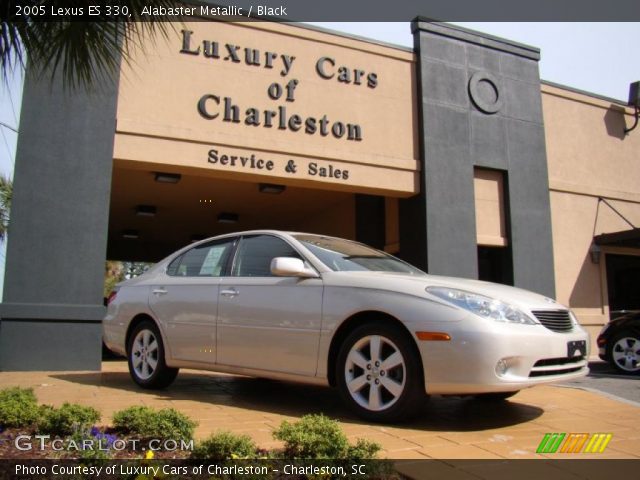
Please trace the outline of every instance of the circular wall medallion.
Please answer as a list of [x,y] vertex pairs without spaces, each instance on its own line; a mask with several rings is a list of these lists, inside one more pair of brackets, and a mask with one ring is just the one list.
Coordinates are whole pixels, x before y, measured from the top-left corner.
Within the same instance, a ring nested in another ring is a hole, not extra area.
[[480,71],[473,74],[469,81],[469,95],[476,107],[485,113],[490,114],[496,113],[501,110],[503,103],[503,99],[500,92],[498,80],[491,74],[487,72]]

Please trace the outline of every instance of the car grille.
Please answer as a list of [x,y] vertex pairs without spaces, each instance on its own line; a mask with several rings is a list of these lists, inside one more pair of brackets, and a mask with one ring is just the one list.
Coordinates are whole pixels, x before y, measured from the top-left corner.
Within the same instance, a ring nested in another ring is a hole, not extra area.
[[537,361],[530,372],[529,377],[537,377],[566,374],[578,371],[585,367],[588,364],[584,356],[568,358],[570,357],[545,359]]
[[552,331],[561,332],[567,332],[572,331],[573,327],[569,312],[566,310],[535,310],[531,312],[540,322],[544,326]]

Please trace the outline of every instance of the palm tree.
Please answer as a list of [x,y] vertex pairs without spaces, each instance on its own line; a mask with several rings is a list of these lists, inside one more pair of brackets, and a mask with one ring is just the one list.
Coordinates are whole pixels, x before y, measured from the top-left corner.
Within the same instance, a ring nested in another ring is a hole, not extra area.
[[9,222],[9,218],[12,196],[12,182],[9,177],[2,175],[0,177],[0,242],[6,238]]
[[14,67],[24,67],[27,59],[34,72],[52,74],[61,71],[65,87],[88,86],[99,84],[100,80],[117,71],[121,59],[128,61],[129,48],[140,43],[142,36],[154,38],[159,34],[165,37],[173,27],[170,21],[175,21],[177,17],[164,14],[143,15],[143,7],[176,7],[176,0],[129,0],[117,2],[121,6],[126,6],[130,15],[111,22],[114,17],[106,17],[106,6],[101,7],[101,16],[83,18],[91,21],[69,21],[72,17],[61,17],[63,21],[42,21],[42,15],[17,15],[16,3],[27,5],[45,5],[48,12],[59,7],[82,7],[87,14],[88,6],[86,0],[50,0],[46,2],[18,2],[2,1],[0,7],[0,67],[5,80]]

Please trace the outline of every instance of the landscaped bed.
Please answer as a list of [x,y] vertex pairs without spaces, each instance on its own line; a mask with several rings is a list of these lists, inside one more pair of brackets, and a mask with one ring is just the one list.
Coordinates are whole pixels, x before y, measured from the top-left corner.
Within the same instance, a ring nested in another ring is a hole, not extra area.
[[362,460],[375,458],[381,447],[377,444],[360,438],[351,445],[337,422],[322,415],[307,415],[292,423],[284,421],[273,433],[273,438],[284,442],[284,449],[270,450],[259,449],[251,437],[224,431],[215,432],[202,441],[196,442],[192,438],[197,423],[177,410],[171,408],[158,410],[142,406],[133,406],[114,413],[112,425],[100,425],[100,412],[92,407],[67,403],[58,408],[38,404],[33,390],[15,387],[0,390],[0,458],[9,459],[151,459],[197,459],[220,460],[261,459],[305,459]]

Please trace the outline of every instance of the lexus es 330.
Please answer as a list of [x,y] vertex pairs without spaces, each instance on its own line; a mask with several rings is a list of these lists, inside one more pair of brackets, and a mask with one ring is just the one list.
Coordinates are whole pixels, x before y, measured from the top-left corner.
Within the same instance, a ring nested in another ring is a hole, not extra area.
[[491,399],[504,399],[525,388],[539,384],[568,380],[587,374],[588,336],[569,309],[539,294],[499,284],[429,275],[387,254],[352,241],[325,236],[264,230],[220,236],[190,245],[161,261],[141,276],[119,284],[110,299],[104,325],[104,341],[109,348],[127,356],[132,379],[144,388],[165,388],[175,379],[179,368],[192,368],[336,386],[347,405],[369,420],[389,421],[414,413],[428,394],[471,395]]

